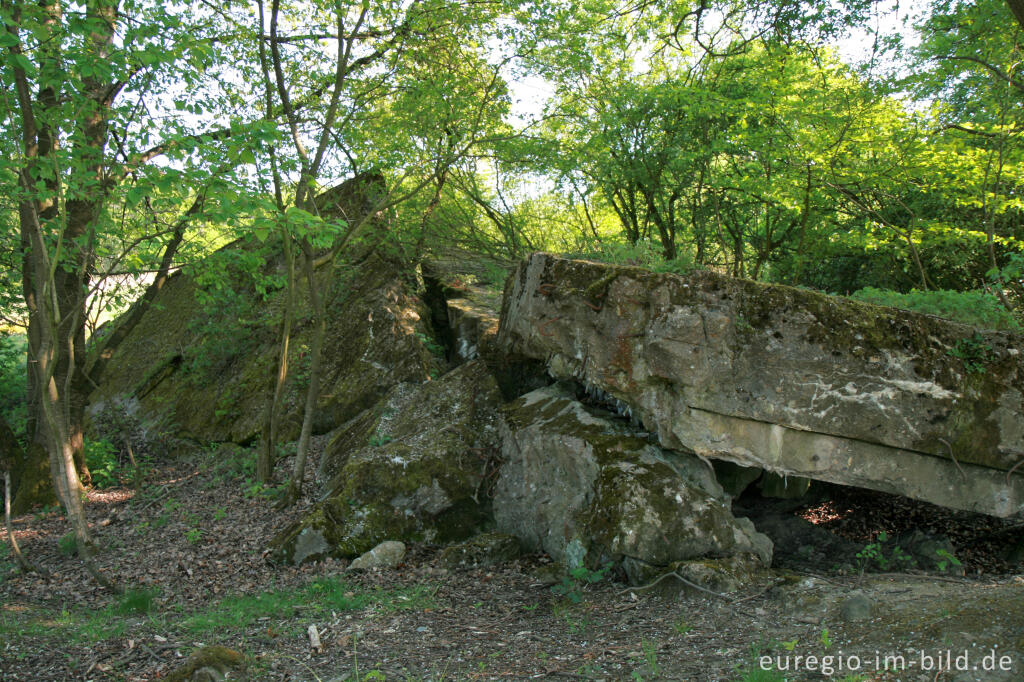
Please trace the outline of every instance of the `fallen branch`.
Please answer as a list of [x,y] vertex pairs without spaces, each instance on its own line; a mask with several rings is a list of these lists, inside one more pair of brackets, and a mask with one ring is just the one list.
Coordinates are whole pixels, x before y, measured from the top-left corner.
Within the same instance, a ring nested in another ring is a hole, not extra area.
[[681,582],[700,591],[717,597],[731,603],[734,599],[727,595],[708,589],[685,578],[675,571],[671,571],[662,575],[650,583],[639,587],[631,587],[621,591],[617,594],[620,596],[631,592],[635,592],[650,589],[669,577],[674,577]]

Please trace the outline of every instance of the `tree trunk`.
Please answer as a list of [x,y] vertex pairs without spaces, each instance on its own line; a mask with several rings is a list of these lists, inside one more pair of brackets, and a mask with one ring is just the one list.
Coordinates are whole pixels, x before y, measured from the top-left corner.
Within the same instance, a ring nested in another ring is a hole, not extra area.
[[286,228],[282,227],[282,241],[286,270],[285,307],[281,324],[279,358],[265,404],[260,445],[256,465],[256,477],[258,482],[266,484],[270,482],[273,471],[282,399],[289,371],[289,349],[294,315],[295,293],[295,275],[294,258],[291,242],[292,237]]
[[292,475],[285,495],[282,501],[282,506],[289,506],[297,501],[301,494],[316,406],[319,395],[320,373],[322,350],[326,329],[324,302],[315,277],[314,263],[315,255],[312,246],[304,239],[301,243],[303,252],[302,263],[309,290],[309,296],[314,315],[314,332],[311,353],[311,360],[302,426]]
[[1018,24],[1024,29],[1024,0],[1007,0],[1008,5]]

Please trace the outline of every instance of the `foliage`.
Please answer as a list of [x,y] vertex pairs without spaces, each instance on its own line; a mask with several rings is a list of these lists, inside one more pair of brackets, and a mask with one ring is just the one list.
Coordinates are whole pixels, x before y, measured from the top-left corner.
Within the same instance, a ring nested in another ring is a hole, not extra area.
[[962,566],[961,561],[954,555],[944,548],[939,548],[936,552],[938,558],[936,565],[939,571],[944,572],[949,568],[958,568]]
[[120,483],[121,475],[121,468],[118,459],[118,448],[107,439],[88,439],[85,443],[85,451],[86,463],[92,473],[94,486],[101,488],[116,486]]
[[75,556],[78,550],[74,533],[70,532],[61,537],[58,541],[58,549],[61,554],[65,556]]
[[24,439],[27,415],[26,396],[26,355],[27,345],[24,335],[0,335],[0,417],[3,417],[19,439]]
[[369,447],[379,447],[392,441],[393,437],[389,435],[376,433],[370,437],[367,443]]
[[433,338],[421,332],[415,332],[416,337],[432,355],[443,360],[445,357],[445,348]]
[[935,315],[984,329],[1006,330],[1019,332],[1024,331],[1024,326],[1013,314],[1006,310],[995,296],[982,291],[925,291],[913,290],[908,293],[904,293],[867,287],[852,294],[850,298],[859,301]]
[[673,630],[679,635],[684,635],[693,629],[692,625],[689,624],[684,616],[680,616],[673,624]]
[[155,601],[159,595],[160,591],[156,588],[151,589],[141,588],[131,588],[121,597],[116,607],[116,611],[121,614],[146,614],[151,612],[155,606]]
[[696,267],[693,261],[685,253],[673,259],[665,259],[660,251],[648,240],[643,239],[634,243],[610,241],[600,242],[592,245],[590,249],[577,252],[563,254],[568,257],[594,260],[619,265],[631,265],[646,268],[656,272],[669,272],[682,275],[689,273]]
[[567,576],[563,576],[560,584],[552,586],[552,592],[565,597],[571,604],[578,604],[582,601],[584,592],[588,586],[604,580],[612,568],[612,564],[608,563],[598,570],[592,570],[582,565],[570,569]]
[[980,335],[976,334],[970,337],[959,339],[952,348],[947,351],[948,355],[960,359],[966,371],[970,374],[983,374],[988,363],[993,360],[992,349]]
[[891,543],[887,533],[883,531],[876,536],[876,541],[869,543],[856,555],[860,563],[862,572],[868,568],[876,568],[882,571],[887,571],[893,568],[908,568],[914,566],[916,562],[911,556],[907,554],[895,543]]

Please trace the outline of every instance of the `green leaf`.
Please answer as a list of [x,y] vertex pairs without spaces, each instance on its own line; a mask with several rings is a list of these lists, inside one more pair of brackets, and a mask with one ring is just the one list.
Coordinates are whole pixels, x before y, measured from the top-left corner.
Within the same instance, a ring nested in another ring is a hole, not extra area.
[[136,186],[130,188],[127,193],[127,201],[130,206],[137,206],[148,193],[148,188]]
[[23,70],[30,75],[36,73],[36,67],[29,59],[22,54],[17,53],[10,55],[10,59],[14,66]]

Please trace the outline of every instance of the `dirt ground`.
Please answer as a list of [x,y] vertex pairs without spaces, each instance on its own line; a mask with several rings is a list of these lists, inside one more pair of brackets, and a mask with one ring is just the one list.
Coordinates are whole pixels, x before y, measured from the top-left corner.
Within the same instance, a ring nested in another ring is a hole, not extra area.
[[[328,561],[296,568],[267,564],[265,542],[312,504],[310,498],[284,513],[228,459],[206,453],[153,469],[140,493],[126,487],[91,492],[88,513],[103,552],[100,566],[135,591],[129,599],[112,596],[91,582],[63,538],[69,527],[59,513],[46,510],[14,520],[15,533],[25,554],[49,574],[18,574],[5,539],[0,553],[0,680],[153,680],[166,676],[199,647],[219,644],[243,653],[247,670],[227,679],[282,680],[521,680],[527,679],[752,681],[805,680],[1024,680],[1024,575],[1019,564],[1001,572],[967,570],[969,578],[921,574],[831,573],[774,569],[730,595],[698,591],[670,578],[645,590],[610,581],[567,583],[562,591],[552,589],[547,557],[534,555],[490,568],[452,571],[441,567],[438,547],[414,546],[398,568],[368,573],[345,573],[346,561]],[[322,646],[311,648],[310,627],[315,628]],[[760,671],[766,661],[783,671]]]

